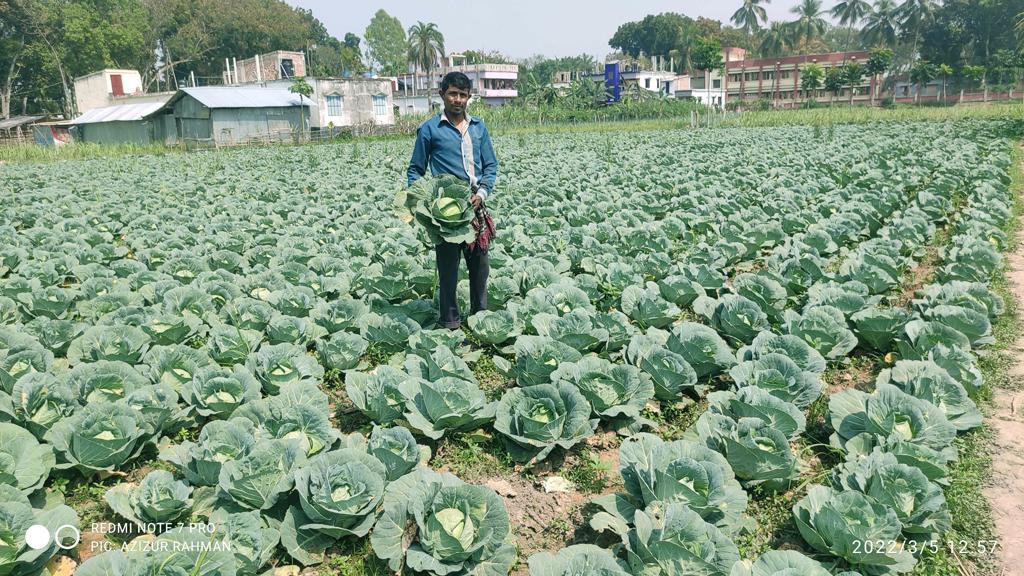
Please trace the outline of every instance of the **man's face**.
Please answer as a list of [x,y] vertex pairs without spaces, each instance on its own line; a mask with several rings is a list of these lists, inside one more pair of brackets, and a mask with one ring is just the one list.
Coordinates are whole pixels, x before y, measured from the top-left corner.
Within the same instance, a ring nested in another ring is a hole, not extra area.
[[441,95],[444,102],[445,112],[449,114],[458,115],[462,115],[470,97],[469,90],[462,88],[458,88],[454,86],[449,86]]

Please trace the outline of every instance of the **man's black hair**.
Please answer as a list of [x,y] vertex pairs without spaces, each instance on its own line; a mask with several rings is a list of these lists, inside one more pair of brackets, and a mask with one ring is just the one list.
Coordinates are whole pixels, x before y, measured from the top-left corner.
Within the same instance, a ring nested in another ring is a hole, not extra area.
[[446,92],[448,88],[453,86],[457,88],[469,91],[471,90],[471,81],[464,73],[455,71],[446,74],[441,81],[440,86],[441,93]]

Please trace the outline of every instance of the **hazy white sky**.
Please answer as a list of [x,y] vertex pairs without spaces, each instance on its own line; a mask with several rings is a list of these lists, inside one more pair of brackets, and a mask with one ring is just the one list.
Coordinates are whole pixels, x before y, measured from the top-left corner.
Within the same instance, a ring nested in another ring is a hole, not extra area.
[[[590,53],[600,61],[611,50],[607,43],[619,25],[628,21],[642,19],[645,15],[673,11],[693,17],[704,16],[727,22],[740,4],[740,0],[593,0],[568,2],[557,0],[378,0],[374,1],[332,0],[285,0],[290,4],[308,9],[325,24],[329,32],[340,39],[348,31],[362,36],[374,13],[382,8],[400,20],[406,29],[418,20],[436,23],[444,35],[447,52],[474,49],[497,50],[515,58],[523,58],[536,54],[552,57]],[[791,19],[789,11],[799,0],[774,0],[765,7],[771,20]],[[834,4],[835,0],[825,0],[824,6],[826,10]]]

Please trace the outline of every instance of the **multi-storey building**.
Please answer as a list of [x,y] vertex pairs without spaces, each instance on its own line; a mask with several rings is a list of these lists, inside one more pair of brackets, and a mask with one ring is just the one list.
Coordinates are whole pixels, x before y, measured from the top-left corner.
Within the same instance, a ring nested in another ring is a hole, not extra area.
[[422,71],[398,76],[393,83],[395,102],[402,113],[424,113],[440,107],[438,88],[444,75],[450,72],[461,72],[467,75],[472,83],[471,92],[474,99],[479,99],[489,105],[500,105],[508,102],[518,96],[516,85],[518,77],[518,65],[489,63],[467,64],[465,55],[451,53],[439,67],[429,72]]
[[[854,62],[864,64],[870,54],[865,51],[852,51],[771,58],[726,60],[726,72],[723,82],[727,102],[740,103],[761,100],[771,100],[775,106],[784,107],[794,106],[807,99],[833,96],[838,99],[850,97],[849,86],[835,94],[820,89],[814,94],[803,94],[800,77],[803,67],[812,63],[821,66],[827,73],[828,69]],[[865,75],[861,83],[854,87],[853,98],[855,102],[867,101],[875,87],[875,78]]]

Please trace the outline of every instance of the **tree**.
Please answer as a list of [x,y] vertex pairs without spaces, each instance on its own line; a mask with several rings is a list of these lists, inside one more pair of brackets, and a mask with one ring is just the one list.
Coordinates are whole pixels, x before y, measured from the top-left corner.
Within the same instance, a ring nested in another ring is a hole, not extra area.
[[834,99],[842,89],[846,81],[845,76],[841,67],[831,67],[826,70],[824,82],[825,90],[831,92],[830,101],[830,105],[834,100]]
[[935,8],[934,0],[905,0],[899,6],[896,13],[903,34],[912,38],[912,48],[907,54],[907,62],[908,68],[914,60],[919,57],[918,48],[923,27],[933,19]]
[[986,83],[987,71],[985,67],[980,65],[964,65],[961,70],[962,77],[974,87],[978,87],[980,85],[984,88],[985,92],[984,100],[987,101],[987,85]]
[[761,4],[770,2],[770,0],[744,0],[741,6],[732,16],[730,20],[747,34],[748,38],[752,38],[761,28],[763,23],[767,23],[767,14],[765,9]]
[[373,67],[385,75],[397,76],[407,71],[407,40],[405,30],[400,21],[396,18],[391,16],[384,10],[380,8],[375,14],[364,32],[369,58]]
[[892,50],[888,48],[876,48],[871,50],[867,61],[865,67],[866,72],[874,78],[874,86],[871,92],[871,104],[873,105],[880,80],[880,76],[886,72],[891,66],[894,58],[894,54]]
[[827,28],[827,23],[824,18],[821,0],[802,0],[800,4],[793,7],[790,12],[796,15],[797,19],[791,22],[793,33],[793,45],[801,47],[823,36]]
[[697,40],[697,47],[692,56],[693,64],[695,69],[704,71],[704,82],[705,90],[710,90],[710,85],[709,75],[711,70],[720,69],[724,66],[722,55],[722,48],[720,43],[717,39],[711,38],[701,38]]
[[915,98],[915,105],[918,101],[922,88],[935,79],[937,72],[936,67],[932,64],[924,60],[919,60],[912,68],[910,72],[910,79],[916,85]]
[[27,19],[17,4],[0,0],[0,118],[6,119],[10,117],[11,104],[14,86],[19,74],[19,69],[23,64],[22,58],[29,40],[25,24]]
[[428,78],[428,89],[432,86],[431,75],[437,61],[445,57],[444,37],[435,24],[419,21],[408,29],[408,61],[418,70],[424,70]]
[[842,73],[846,83],[850,90],[849,101],[852,107],[856,88],[862,83],[865,72],[864,66],[856,62],[851,62],[842,67]]
[[758,50],[761,56],[766,57],[777,56],[783,53],[791,47],[792,43],[792,29],[790,24],[782,22],[772,22],[769,28],[763,32],[760,42]]
[[948,77],[952,75],[954,71],[948,64],[943,63],[936,66],[936,73],[942,80],[942,86],[941,90],[942,94],[941,98],[944,102],[946,99],[946,89]]
[[863,17],[864,24],[861,33],[864,43],[870,46],[892,48],[896,46],[899,28],[899,21],[897,17],[897,7],[893,0],[877,0],[872,10]]
[[844,52],[848,51],[849,47],[849,40],[852,35],[854,26],[858,24],[867,14],[871,12],[871,5],[865,0],[840,0],[830,11],[831,15],[838,19],[839,23],[848,27],[846,42],[844,48]]
[[822,87],[825,76],[825,71],[823,67],[816,63],[811,63],[803,66],[800,73],[801,88],[805,94],[805,98],[809,97],[813,99],[817,91]]
[[304,121],[306,109],[303,98],[311,97],[313,92],[313,88],[306,80],[304,76],[294,77],[288,91],[299,95],[300,101],[300,131],[304,133],[305,131]]

